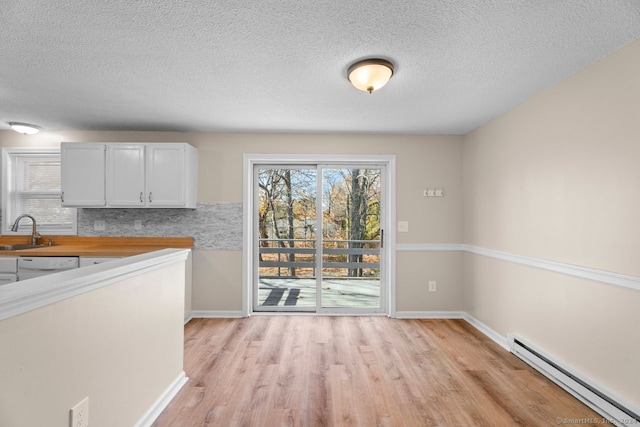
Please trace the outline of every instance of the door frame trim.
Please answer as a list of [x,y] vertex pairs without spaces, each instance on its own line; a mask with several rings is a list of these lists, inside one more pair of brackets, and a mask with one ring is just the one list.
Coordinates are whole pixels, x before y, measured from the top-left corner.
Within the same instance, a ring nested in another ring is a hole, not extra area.
[[396,317],[396,191],[396,155],[326,154],[264,154],[244,153],[243,158],[243,245],[242,316],[247,317],[253,314],[253,292],[252,279],[255,266],[254,247],[255,224],[254,213],[256,201],[254,195],[254,166],[260,164],[292,164],[300,165],[309,164],[328,163],[336,165],[345,164],[370,164],[385,165],[387,170],[387,178],[383,188],[383,192],[387,207],[386,216],[382,225],[385,231],[385,240],[382,254],[387,263],[383,273],[387,286],[386,313],[390,317]]

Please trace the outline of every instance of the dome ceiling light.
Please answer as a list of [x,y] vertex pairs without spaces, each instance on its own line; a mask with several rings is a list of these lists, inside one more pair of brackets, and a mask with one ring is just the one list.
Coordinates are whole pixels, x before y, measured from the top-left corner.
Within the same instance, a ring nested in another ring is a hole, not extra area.
[[8,122],[9,126],[14,130],[20,133],[27,135],[31,135],[36,134],[40,131],[41,127],[34,125],[25,123],[13,122]]
[[371,58],[359,61],[351,65],[348,70],[348,79],[357,89],[371,93],[375,90],[382,88],[389,81],[392,76],[394,71],[394,67],[392,63],[386,60],[378,58]]

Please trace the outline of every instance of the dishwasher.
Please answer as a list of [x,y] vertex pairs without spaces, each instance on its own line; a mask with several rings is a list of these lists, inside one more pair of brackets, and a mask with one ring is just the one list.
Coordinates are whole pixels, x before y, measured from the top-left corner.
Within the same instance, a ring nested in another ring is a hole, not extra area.
[[78,257],[64,257],[42,256],[34,256],[32,257],[19,257],[17,272],[19,281],[67,270],[74,269],[79,267],[79,261]]
[[0,285],[12,283],[17,281],[17,257],[0,257]]

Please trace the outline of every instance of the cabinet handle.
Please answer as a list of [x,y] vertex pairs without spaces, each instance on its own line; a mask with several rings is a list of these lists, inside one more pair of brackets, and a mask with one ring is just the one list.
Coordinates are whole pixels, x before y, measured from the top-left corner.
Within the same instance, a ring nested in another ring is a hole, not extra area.
[[149,201],[151,204],[152,200],[152,192],[150,192],[149,195]]
[[143,192],[140,192],[140,202],[143,203]]
[[61,194],[61,202],[64,203],[64,191],[62,191]]

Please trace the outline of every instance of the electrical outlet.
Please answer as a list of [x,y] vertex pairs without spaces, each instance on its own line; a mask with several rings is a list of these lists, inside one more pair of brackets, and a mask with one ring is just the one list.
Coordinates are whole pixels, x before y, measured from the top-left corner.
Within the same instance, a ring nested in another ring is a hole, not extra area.
[[135,230],[139,230],[142,229],[142,221],[140,220],[135,220],[134,223],[134,228]]
[[94,230],[97,231],[104,231],[106,225],[104,220],[95,220],[94,223]]
[[436,292],[437,290],[437,282],[435,281],[429,281],[428,284],[429,292]]
[[89,397],[86,397],[80,402],[70,410],[70,427],[89,427]]

